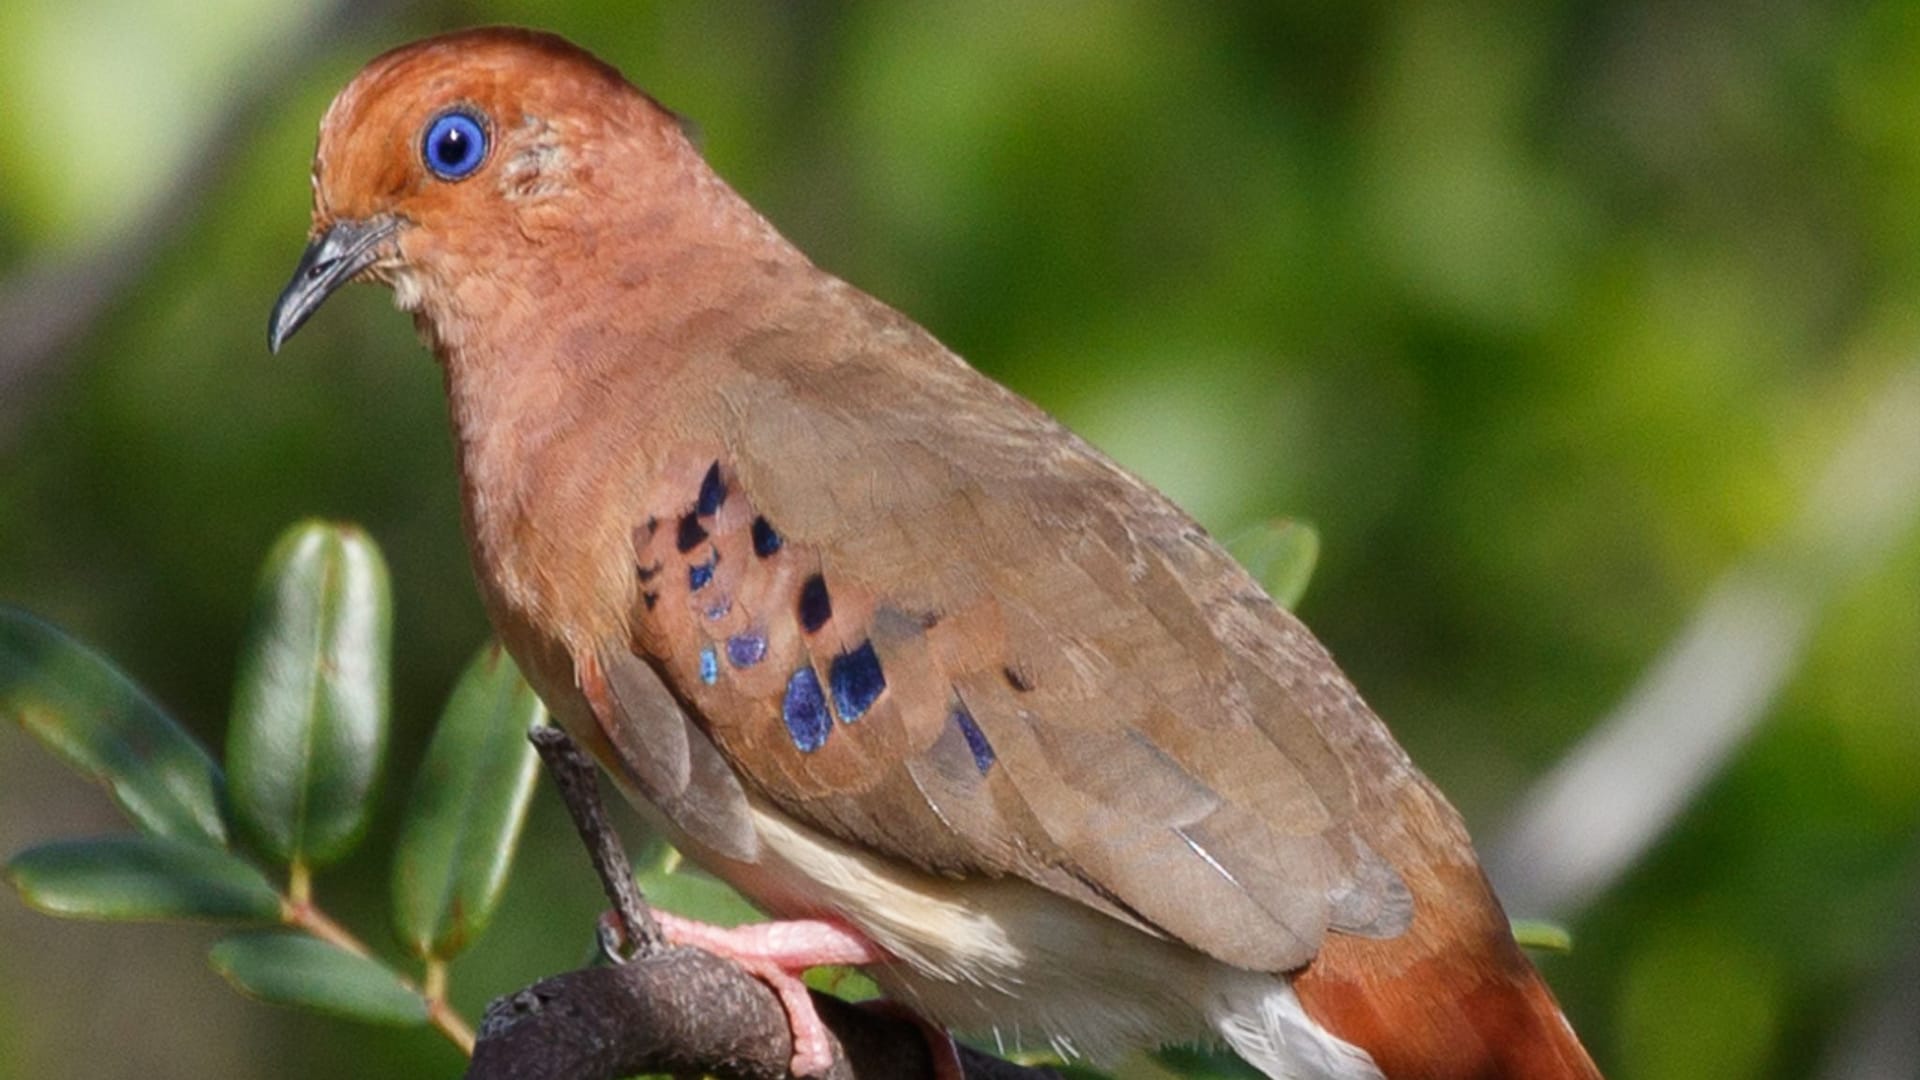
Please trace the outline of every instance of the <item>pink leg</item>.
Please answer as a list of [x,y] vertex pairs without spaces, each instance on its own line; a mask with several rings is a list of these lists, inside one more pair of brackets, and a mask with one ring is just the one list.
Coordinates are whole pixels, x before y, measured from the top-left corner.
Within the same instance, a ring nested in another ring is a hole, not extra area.
[[675,945],[690,946],[732,960],[774,989],[787,1013],[793,1041],[792,1072],[796,1077],[823,1074],[833,1063],[828,1034],[799,975],[810,968],[822,966],[855,966],[888,961],[892,958],[868,938],[844,923],[830,920],[794,920],[725,928],[693,921],[660,910],[654,913],[667,940]]

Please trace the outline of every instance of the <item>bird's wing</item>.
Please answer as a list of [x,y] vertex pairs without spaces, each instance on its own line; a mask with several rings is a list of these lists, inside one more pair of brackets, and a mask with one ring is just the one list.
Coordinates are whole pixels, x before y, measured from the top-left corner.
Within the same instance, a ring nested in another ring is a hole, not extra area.
[[1280,608],[1184,513],[1026,402],[965,366],[912,324],[875,305],[878,329],[860,350],[813,367],[793,363],[777,335],[737,357],[741,372],[710,396],[712,440],[685,439],[664,469],[633,538],[640,591],[633,642],[747,786],[811,827],[937,875],[1021,876],[1243,967],[1286,971],[1312,958],[1327,927],[1383,937],[1401,932],[1412,915],[1405,884],[1355,832],[1350,755],[1337,750],[1356,725],[1378,725],[1308,632]]

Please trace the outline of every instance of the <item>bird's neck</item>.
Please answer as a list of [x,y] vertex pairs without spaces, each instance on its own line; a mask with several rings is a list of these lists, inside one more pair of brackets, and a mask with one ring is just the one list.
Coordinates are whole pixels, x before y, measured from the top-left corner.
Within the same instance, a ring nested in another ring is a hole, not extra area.
[[[780,322],[793,277],[819,273],[755,215],[751,221],[609,225],[598,230],[583,250],[553,240],[483,288],[433,290],[416,317],[443,366],[473,557],[497,625],[612,629],[627,617],[632,586],[630,532],[641,511],[638,500],[677,443],[689,437],[715,438],[712,402],[729,376],[736,345]],[[566,298],[564,302],[528,302],[531,290]],[[580,598],[592,598],[599,610],[571,611]]]
[[[488,610],[505,638],[519,637],[546,653],[552,643],[543,626],[612,626],[626,582],[602,588],[593,553],[613,549],[602,534],[613,527],[612,517],[598,512],[606,497],[588,487],[605,476],[599,469],[583,468],[573,448],[596,444],[610,415],[645,408],[644,400],[599,410],[588,407],[588,397],[556,378],[505,378],[508,357],[472,340],[443,361],[470,551]],[[615,600],[604,611],[584,612],[565,608],[564,599],[596,596]],[[530,352],[522,359],[534,364],[539,354]]]

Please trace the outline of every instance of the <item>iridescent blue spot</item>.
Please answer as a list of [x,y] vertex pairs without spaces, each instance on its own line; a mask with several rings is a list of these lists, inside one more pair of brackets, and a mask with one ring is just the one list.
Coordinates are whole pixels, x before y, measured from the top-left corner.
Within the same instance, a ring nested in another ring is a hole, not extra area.
[[808,633],[816,632],[830,619],[832,612],[831,599],[823,577],[816,573],[804,582],[799,596],[798,613],[802,628]]
[[842,722],[851,723],[861,718],[886,688],[886,679],[873,645],[869,640],[851,652],[838,655],[831,662],[829,676],[836,710]]
[[983,775],[987,773],[996,760],[996,755],[991,745],[963,704],[955,707],[951,715],[951,720],[959,729],[967,744],[979,771]]
[[722,596],[706,609],[705,615],[708,620],[716,621],[723,618],[731,611],[732,603],[730,598]]
[[765,635],[757,631],[736,634],[729,638],[727,644],[728,659],[736,668],[745,668],[755,665],[764,658],[767,647]]
[[832,722],[818,678],[811,667],[802,667],[794,672],[787,685],[782,709],[784,722],[796,747],[803,752],[812,753],[825,745],[832,726]]
[[696,592],[707,586],[712,580],[718,559],[717,553],[704,563],[692,565],[689,569],[689,585],[691,590]]
[[715,461],[710,467],[703,479],[696,502],[696,514],[708,516],[715,514],[726,499],[727,489],[721,476],[719,463]]
[[751,525],[751,536],[756,555],[762,558],[770,557],[783,546],[783,540],[767,520],[763,517],[756,516]]
[[708,685],[713,685],[718,681],[719,669],[717,654],[712,644],[702,648],[699,658],[699,668],[701,681]]

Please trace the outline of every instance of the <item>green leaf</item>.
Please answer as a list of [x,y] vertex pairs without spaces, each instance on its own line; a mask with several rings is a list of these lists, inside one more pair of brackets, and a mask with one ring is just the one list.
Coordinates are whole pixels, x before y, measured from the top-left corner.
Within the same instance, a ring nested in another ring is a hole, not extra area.
[[1306,524],[1288,518],[1258,523],[1227,541],[1228,550],[1280,606],[1292,610],[1306,591],[1319,557],[1320,542],[1316,531]]
[[103,783],[120,806],[140,828],[154,835],[224,847],[228,834],[219,808],[224,777],[206,749],[110,662],[47,623],[16,609],[0,607],[0,715],[9,716],[74,768]]
[[1571,934],[1563,927],[1547,921],[1527,919],[1511,919],[1510,923],[1511,931],[1516,941],[1525,948],[1559,954],[1567,954],[1573,952],[1573,940]]
[[262,572],[241,652],[228,745],[231,796],[237,816],[266,851],[291,862],[319,865],[344,855],[360,837],[388,737],[391,600],[388,572],[376,545],[358,528],[307,521],[289,530],[270,553]]
[[228,852],[199,843],[144,836],[126,836],[56,842],[32,848],[12,858],[5,869],[8,880],[27,902],[43,912],[66,917],[126,921],[172,920],[274,922],[281,917],[281,899],[260,870]]
[[661,844],[653,856],[643,861],[635,876],[649,904],[679,915],[715,925],[731,927],[764,920],[765,916],[739,894],[721,881],[683,863],[668,845]]
[[877,999],[883,996],[882,990],[872,978],[856,968],[836,966],[811,968],[804,973],[803,980],[811,989],[835,995],[843,1000],[857,1003]]
[[1205,1049],[1188,1046],[1173,1046],[1154,1051],[1150,1056],[1154,1062],[1171,1070],[1169,1074],[1186,1080],[1262,1080],[1262,1074],[1226,1050],[1220,1049]]
[[456,684],[415,781],[397,847],[393,883],[394,919],[401,942],[417,955],[450,959],[481,933],[493,911],[506,880],[538,774],[539,758],[527,736],[529,728],[545,721],[545,708],[497,643],[482,648]]
[[274,931],[231,936],[215,945],[210,956],[211,964],[241,992],[266,1002],[299,1007],[365,1022],[401,1026],[419,1026],[430,1018],[427,1000],[380,961],[352,953],[326,942],[298,932]]

